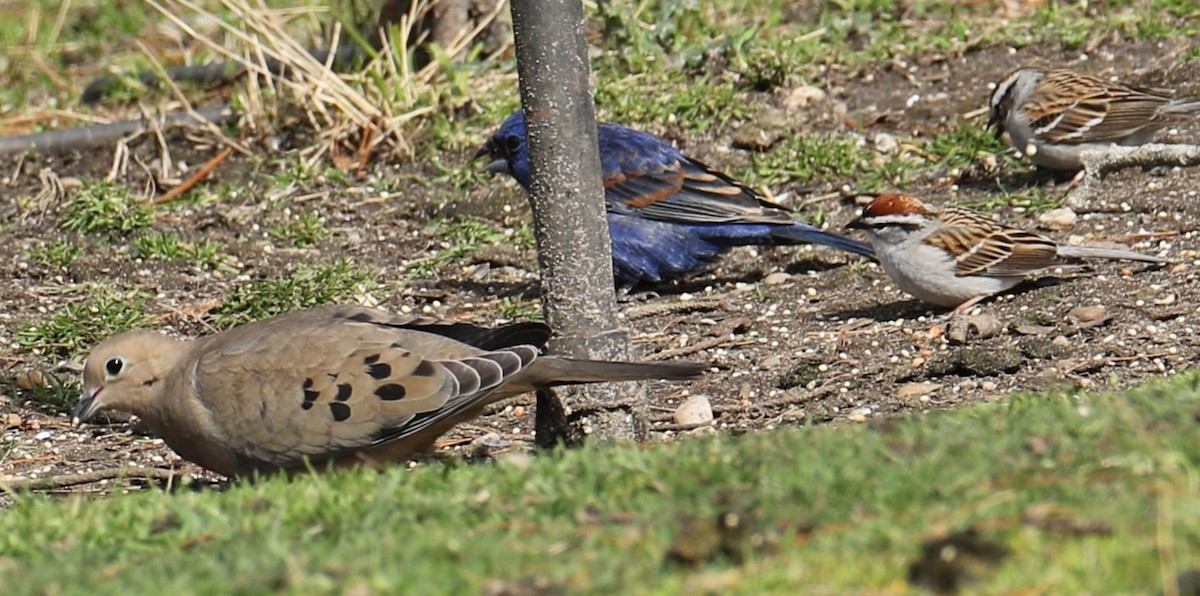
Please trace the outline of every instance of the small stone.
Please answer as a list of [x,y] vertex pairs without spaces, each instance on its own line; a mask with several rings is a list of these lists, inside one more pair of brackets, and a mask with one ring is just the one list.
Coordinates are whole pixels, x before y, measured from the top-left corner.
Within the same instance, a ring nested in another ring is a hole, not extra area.
[[1039,225],[1044,228],[1052,230],[1067,230],[1073,228],[1077,221],[1077,215],[1070,207],[1063,207],[1050,210],[1040,215],[1038,218]]
[[903,385],[896,390],[896,398],[903,400],[909,400],[930,394],[941,388],[942,384],[927,382],[917,382]]
[[783,284],[791,280],[793,276],[785,272],[775,272],[768,275],[763,279],[763,283],[768,286],[774,286]]
[[19,415],[14,413],[10,413],[5,416],[4,421],[6,427],[17,427],[21,425],[22,419]]
[[1169,306],[1175,304],[1177,298],[1174,293],[1170,293],[1166,295],[1156,299],[1153,301],[1155,305],[1162,306]]
[[1068,315],[1084,323],[1095,322],[1104,319],[1107,313],[1105,307],[1096,305],[1097,306],[1083,306],[1074,308],[1069,311]]
[[46,440],[52,437],[53,433],[50,431],[42,431],[35,434],[35,440],[42,441]]
[[953,357],[955,368],[969,374],[985,377],[1014,372],[1020,368],[1023,359],[1022,355],[1018,350],[979,346],[970,346],[960,350]]
[[769,109],[760,110],[753,120],[743,125],[734,131],[732,141],[733,147],[754,151],[766,151],[775,145],[788,133],[789,117],[783,110]]
[[1046,335],[1058,329],[1054,326],[1027,324],[1018,324],[1011,329],[1018,334],[1036,336]]
[[856,423],[865,423],[871,412],[870,408],[857,408],[853,410],[847,415],[847,419]]
[[899,148],[899,144],[895,137],[886,133],[879,133],[873,138],[873,142],[877,151],[881,154],[888,155],[896,153]]
[[479,456],[486,456],[496,451],[502,450],[510,447],[511,443],[501,437],[498,433],[490,432],[473,440],[470,445],[471,452]]
[[692,395],[679,406],[675,412],[674,419],[679,426],[686,428],[692,428],[712,424],[714,417],[710,401],[705,395]]
[[997,317],[989,315],[961,315],[951,320],[946,335],[948,341],[952,344],[965,344],[970,341],[987,339],[997,335],[1003,330],[1003,326]]
[[998,388],[998,384],[992,381],[984,381],[980,383],[980,389],[987,392],[996,391]]
[[1059,357],[1063,355],[1064,351],[1063,347],[1044,337],[1028,337],[1022,339],[1018,342],[1021,352],[1026,356],[1033,359],[1051,359]]
[[46,386],[46,382],[44,374],[41,371],[35,370],[20,373],[16,377],[16,383],[19,388],[23,390],[30,390],[36,387],[42,387]]
[[791,90],[782,102],[782,107],[788,110],[794,110],[802,108],[806,106],[811,102],[815,102],[824,101],[828,95],[821,89],[813,86],[802,86]]
[[771,355],[761,361],[759,365],[761,369],[767,370],[779,367],[782,363],[782,358],[778,355]]

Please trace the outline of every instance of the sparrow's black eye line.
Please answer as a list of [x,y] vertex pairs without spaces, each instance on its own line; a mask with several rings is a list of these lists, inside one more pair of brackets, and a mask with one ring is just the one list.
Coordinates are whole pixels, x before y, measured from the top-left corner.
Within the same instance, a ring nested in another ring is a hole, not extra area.
[[868,226],[873,229],[879,230],[891,228],[899,228],[908,231],[916,231],[922,228],[922,224],[911,222],[901,222],[890,221],[886,222],[881,222],[869,223]]

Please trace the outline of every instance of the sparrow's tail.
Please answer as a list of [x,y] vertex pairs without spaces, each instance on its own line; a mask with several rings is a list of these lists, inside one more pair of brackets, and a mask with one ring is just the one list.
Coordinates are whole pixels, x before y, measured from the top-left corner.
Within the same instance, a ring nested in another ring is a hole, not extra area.
[[1168,114],[1190,114],[1200,112],[1200,98],[1179,98],[1173,100],[1163,107],[1162,112]]
[[1078,258],[1082,259],[1091,258],[1121,260],[1127,260],[1159,264],[1172,262],[1168,259],[1125,250],[1104,248],[1089,246],[1059,245],[1057,253],[1060,257],[1069,258]]
[[771,231],[771,237],[783,244],[812,244],[826,246],[875,259],[875,253],[871,245],[858,241],[805,224],[798,222],[790,225],[773,227]]

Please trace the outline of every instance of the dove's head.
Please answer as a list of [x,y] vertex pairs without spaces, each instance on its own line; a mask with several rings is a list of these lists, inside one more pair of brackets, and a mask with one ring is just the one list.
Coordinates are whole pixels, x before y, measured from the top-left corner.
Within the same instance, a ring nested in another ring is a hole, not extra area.
[[84,367],[84,391],[72,415],[73,423],[85,422],[101,410],[117,410],[144,416],[150,408],[166,377],[182,352],[182,342],[153,331],[135,330],[112,337],[102,342],[89,354]]

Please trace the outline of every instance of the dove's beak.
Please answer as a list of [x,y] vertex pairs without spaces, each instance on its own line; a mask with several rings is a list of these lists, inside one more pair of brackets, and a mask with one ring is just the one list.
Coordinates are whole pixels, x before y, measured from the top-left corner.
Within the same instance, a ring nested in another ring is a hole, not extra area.
[[509,173],[510,169],[502,151],[499,150],[498,143],[495,139],[491,139],[480,148],[474,155],[472,159],[477,160],[486,157],[491,159],[483,170],[490,173]]
[[84,391],[72,413],[72,425],[78,425],[89,420],[95,414],[98,409],[98,404],[96,399],[103,389],[103,385]]

